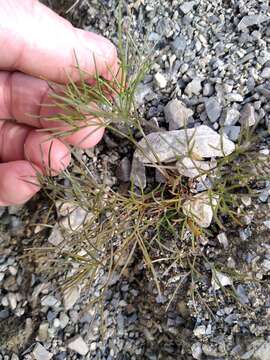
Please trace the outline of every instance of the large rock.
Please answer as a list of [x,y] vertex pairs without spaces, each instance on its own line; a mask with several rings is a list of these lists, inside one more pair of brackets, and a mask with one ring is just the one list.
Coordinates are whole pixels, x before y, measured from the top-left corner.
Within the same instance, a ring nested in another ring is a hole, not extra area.
[[213,211],[217,205],[218,198],[215,196],[210,197],[209,192],[203,192],[194,196],[190,199],[185,201],[183,204],[183,211],[185,215],[194,220],[200,227],[205,228],[209,227],[212,221],[213,217]]
[[211,163],[207,161],[204,161],[194,160],[188,157],[184,157],[183,159],[177,161],[176,166],[177,169],[180,174],[189,178],[193,178],[198,177],[198,180],[203,180],[207,177],[207,172],[214,168],[216,166],[216,162]]
[[222,157],[231,154],[235,149],[234,143],[228,139],[225,135],[221,135],[206,125],[201,125],[196,128],[170,131],[166,132],[155,132],[148,135],[138,143],[138,148],[135,152],[134,156],[139,160],[145,164],[150,163],[164,162],[166,163],[174,161],[186,155],[195,160],[200,160],[205,158]]

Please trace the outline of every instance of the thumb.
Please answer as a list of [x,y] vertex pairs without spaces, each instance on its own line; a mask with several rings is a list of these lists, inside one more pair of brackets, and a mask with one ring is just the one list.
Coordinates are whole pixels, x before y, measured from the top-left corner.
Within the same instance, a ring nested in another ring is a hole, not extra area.
[[17,70],[33,76],[42,77],[55,82],[64,83],[68,81],[68,76],[72,77],[74,81],[79,80],[80,76],[76,66],[76,57],[81,70],[88,73],[87,77],[93,76],[97,72],[104,77],[110,79],[112,72],[116,72],[117,66],[117,54],[116,49],[110,41],[101,36],[75,28],[67,21],[59,16],[48,8],[35,0],[6,0],[1,2],[0,13],[0,48],[6,50],[1,53],[0,64],[0,69],[12,71]]

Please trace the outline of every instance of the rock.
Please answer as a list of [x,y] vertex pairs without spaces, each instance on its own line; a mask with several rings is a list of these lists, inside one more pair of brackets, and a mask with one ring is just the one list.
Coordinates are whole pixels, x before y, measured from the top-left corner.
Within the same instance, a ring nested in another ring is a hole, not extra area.
[[184,14],[188,14],[193,8],[197,3],[197,1],[188,1],[184,2],[180,7],[180,9]]
[[53,354],[48,351],[39,343],[38,342],[35,346],[33,352],[32,350],[32,354],[34,358],[34,359],[39,360],[50,360],[53,356]]
[[239,138],[241,130],[241,127],[239,126],[226,126],[223,128],[224,134],[232,141],[236,143]]
[[218,233],[217,238],[221,245],[222,244],[224,248],[224,249],[228,249],[228,240],[226,235],[227,234],[223,232],[219,234]]
[[238,296],[241,303],[243,304],[247,304],[249,303],[249,299],[243,286],[244,285],[239,284],[236,289],[236,292]]
[[59,306],[59,302],[54,296],[50,295],[45,295],[41,300],[41,304],[42,306],[55,307]]
[[48,242],[53,245],[56,246],[58,246],[63,242],[64,238],[62,234],[61,230],[58,224],[55,224],[48,239]]
[[262,23],[270,20],[270,17],[265,15],[261,15],[255,14],[254,15],[250,15],[244,16],[241,20],[238,25],[238,30],[242,31],[249,27],[262,24]]
[[5,212],[6,208],[2,206],[0,206],[0,219]]
[[193,179],[193,178],[197,177],[198,181],[202,180],[203,181],[206,177],[208,172],[216,166],[216,162],[201,161],[197,160],[193,160],[187,156],[176,162],[176,167],[181,176],[182,175]]
[[230,93],[225,95],[225,99],[229,102],[243,102],[243,96],[241,94],[235,93]]
[[269,360],[270,346],[270,342],[260,338],[258,338],[258,339],[252,342],[248,347],[248,351],[242,355],[240,359],[246,360],[247,359],[265,360]]
[[137,105],[137,106],[141,106],[141,105],[145,104],[145,97],[148,95],[153,93],[152,87],[148,84],[144,84],[142,83],[138,85],[135,92],[134,98]]
[[265,79],[270,79],[270,67],[265,67],[261,73],[260,76]]
[[206,100],[205,101],[205,107],[207,115],[209,119],[212,123],[216,122],[219,118],[221,114],[221,110],[222,110],[221,106],[215,97],[212,97]]
[[47,340],[48,336],[49,323],[47,322],[43,322],[45,323],[41,323],[38,330],[38,340],[42,342],[45,342]]
[[180,100],[176,99],[172,100],[165,106],[164,111],[165,116],[166,120],[169,124],[169,130],[176,130],[185,127],[188,123],[188,119],[193,115],[193,111],[192,110],[187,108]]
[[75,304],[76,303],[80,296],[80,291],[79,287],[75,285],[66,289],[63,294],[63,301],[64,307],[66,311],[70,310]]
[[199,360],[202,358],[202,347],[201,343],[198,342],[194,343],[191,347],[191,352],[194,359]]
[[9,292],[7,296],[10,308],[12,309],[10,310],[15,310],[17,306],[17,298],[15,293]]
[[246,104],[243,108],[241,112],[240,122],[243,126],[248,127],[255,125],[256,121],[255,111],[253,106],[250,104]]
[[120,163],[117,168],[116,173],[117,178],[123,182],[129,182],[130,180],[131,165],[129,159],[126,157],[124,157],[120,162]]
[[60,202],[56,204],[57,208],[58,216],[63,217],[59,220],[59,224],[65,229],[72,232],[72,231],[76,231],[82,228],[85,223],[92,218],[93,215],[82,208],[71,202]]
[[80,335],[76,335],[76,336],[68,340],[67,345],[68,349],[69,349],[79,354],[80,355],[85,356],[89,351],[89,350],[88,346]]
[[205,228],[209,227],[212,221],[213,215],[213,211],[217,205],[218,198],[215,195],[211,198],[208,192],[203,192],[194,196],[190,199],[185,201],[183,204],[183,211],[185,215],[192,219],[200,226]]
[[222,287],[230,286],[233,285],[233,282],[231,278],[227,275],[221,272],[214,270],[212,276],[212,286],[214,290],[218,290]]
[[146,176],[146,170],[144,164],[140,158],[136,156],[136,151],[135,151],[132,163],[130,178],[130,179],[137,188],[143,189],[145,188],[147,183]]
[[63,312],[61,312],[59,318],[60,322],[60,326],[63,330],[68,324],[69,322],[69,317]]
[[189,154],[189,156],[196,160],[200,160],[204,158],[220,157],[231,154],[235,149],[234,143],[229,140],[224,135],[220,135],[205,124],[193,129],[187,129],[164,132],[155,132],[148,135],[138,143],[138,148],[135,152],[134,157],[136,156],[142,163],[156,163],[158,156],[159,161],[167,163],[177,160],[177,157],[182,157]]
[[206,333],[206,326],[204,325],[200,325],[196,327],[193,331],[194,335],[197,337],[201,337],[205,335]]
[[202,79],[198,77],[196,77],[187,85],[185,89],[185,93],[190,97],[193,95],[200,95],[202,88],[202,84],[201,86]]
[[266,271],[270,271],[270,260],[268,259],[264,259],[263,263],[262,261],[262,266]]
[[154,77],[156,83],[159,88],[162,88],[160,89],[166,88],[167,84],[167,80],[164,75],[160,73],[156,73]]
[[233,108],[229,109],[228,109],[225,114],[224,125],[225,126],[231,126],[236,124],[239,120],[240,116],[240,112],[237,110]]
[[262,223],[265,225],[269,230],[270,228],[270,220],[267,220]]
[[186,48],[187,44],[185,37],[182,35],[179,36],[178,35],[172,43],[172,47],[176,54],[178,55],[184,52]]

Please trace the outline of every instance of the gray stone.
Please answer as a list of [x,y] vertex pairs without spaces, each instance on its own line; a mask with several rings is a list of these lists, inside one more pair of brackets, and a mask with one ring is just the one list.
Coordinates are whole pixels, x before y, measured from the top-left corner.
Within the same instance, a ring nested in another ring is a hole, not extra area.
[[167,162],[176,161],[177,159],[187,155],[197,160],[205,158],[220,157],[231,154],[235,149],[234,143],[229,140],[224,135],[220,135],[209,127],[205,125],[202,125],[192,129],[177,130],[165,132],[156,132],[148,135],[138,143],[138,148],[135,152],[134,157],[137,157],[142,163],[158,163],[157,156],[160,162]]
[[215,97],[211,97],[211,98],[205,100],[205,108],[207,115],[209,119],[212,123],[216,122],[219,118],[221,114],[222,108],[220,104]]
[[59,306],[59,302],[54,296],[50,295],[45,295],[41,300],[41,304],[42,306],[55,307]]
[[225,99],[229,102],[243,102],[243,100],[244,100],[242,95],[237,93],[230,93],[225,95]]
[[222,232],[223,233],[219,233],[217,236],[217,238],[221,245],[222,244],[224,248],[224,249],[228,249],[229,244],[228,243],[228,239],[226,235],[226,233]]
[[209,227],[212,221],[213,217],[213,211],[217,205],[218,200],[216,196],[212,196],[207,192],[202,192],[185,201],[183,204],[183,210],[184,214],[190,218],[195,222],[201,227],[205,228]]
[[231,141],[236,142],[239,138],[241,130],[241,127],[239,126],[225,126],[223,129],[224,134],[226,134],[226,135]]
[[244,30],[249,27],[262,24],[262,23],[270,20],[270,17],[265,15],[261,15],[255,14],[257,15],[250,15],[244,16],[241,20],[238,25],[238,30]]
[[135,103],[138,105],[136,106],[140,106],[144,104],[145,104],[145,97],[150,94],[153,93],[152,87],[148,84],[141,84],[143,83],[139,84],[137,88],[136,89],[134,97],[135,101]]
[[75,285],[66,289],[63,294],[63,303],[66,311],[67,311],[73,308],[73,307],[79,298],[80,296],[80,287]]
[[262,263],[262,267],[267,271],[270,271],[270,260],[268,259],[264,259]]
[[147,183],[146,176],[146,170],[143,162],[140,158],[136,156],[136,150],[133,158],[131,170],[130,179],[136,187],[143,189],[145,188]]
[[190,97],[193,95],[200,95],[202,88],[202,84],[201,86],[202,79],[198,77],[196,77],[187,85],[185,89],[185,93]]
[[270,228],[270,220],[267,220],[262,223],[265,225],[269,230]]
[[176,167],[181,176],[182,175],[193,179],[193,178],[197,177],[198,181],[203,181],[206,177],[208,172],[216,166],[216,162],[212,162],[204,161],[194,160],[188,157],[184,157],[176,162]]
[[34,358],[34,359],[39,360],[50,360],[53,356],[53,354],[46,350],[44,346],[43,346],[39,343],[38,342],[35,346],[33,352],[32,350],[32,354]]
[[69,349],[83,356],[84,356],[89,352],[89,348],[88,346],[80,335],[76,335],[76,336],[68,340],[67,345],[68,349]]
[[180,7],[180,9],[184,14],[188,14],[191,10],[192,12],[193,8],[197,3],[197,1],[188,1],[184,2]]
[[236,289],[236,292],[238,296],[241,303],[243,304],[247,304],[249,303],[249,299],[243,286],[244,285],[239,284]]
[[173,100],[172,100],[165,106],[164,111],[165,116],[166,120],[169,124],[169,130],[176,130],[185,127],[188,123],[188,119],[193,115],[193,111],[185,106],[180,100],[176,99],[175,99]]
[[233,285],[233,282],[231,278],[227,275],[221,272],[214,270],[212,276],[212,286],[214,290],[217,290],[221,288],[222,287],[230,286]]
[[260,76],[265,79],[270,79],[270,67],[265,67],[261,73]]
[[191,352],[194,359],[199,360],[202,358],[202,347],[201,343],[198,342],[194,343],[191,347]]
[[62,234],[61,230],[58,224],[55,224],[48,239],[48,242],[53,245],[56,246],[58,246],[63,242],[64,238]]
[[178,54],[184,52],[184,51],[186,48],[187,44],[186,40],[184,36],[180,35],[181,36],[176,37],[174,41],[172,43],[172,47],[174,51]]
[[5,212],[6,208],[1,206],[0,207],[0,219]]
[[38,331],[38,340],[42,342],[45,342],[47,340],[48,336],[49,323],[48,322],[44,322],[40,324]]
[[243,126],[248,127],[255,125],[256,121],[255,111],[254,107],[250,104],[246,104],[243,108],[241,112],[240,122]]
[[240,116],[240,112],[237,110],[233,108],[226,110],[224,122],[224,126],[231,126],[236,124],[239,120]]
[[117,168],[116,173],[117,178],[123,182],[128,182],[130,181],[130,177],[131,167],[130,160],[126,157],[124,157],[120,162],[120,163]]
[[68,202],[58,202],[56,206],[57,206],[57,208],[58,216],[63,217],[59,220],[59,224],[65,229],[71,232],[75,231],[80,230],[87,221],[91,219],[93,215],[82,208],[71,202],[66,201]]

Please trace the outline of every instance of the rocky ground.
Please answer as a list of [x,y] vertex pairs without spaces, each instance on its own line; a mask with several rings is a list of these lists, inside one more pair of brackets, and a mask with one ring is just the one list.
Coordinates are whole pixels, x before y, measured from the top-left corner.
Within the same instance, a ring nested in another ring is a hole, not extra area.
[[[55,246],[58,234],[49,228],[45,229],[36,224],[47,222],[49,204],[42,194],[23,207],[0,208],[0,359],[107,359],[174,359],[229,360],[233,359],[270,360],[270,238],[269,234],[270,224],[270,180],[257,185],[258,199],[245,199],[247,214],[244,227],[234,226],[201,244],[207,257],[217,268],[226,266],[226,274],[218,272],[220,283],[228,290],[224,292],[214,280],[207,263],[201,264],[201,276],[194,293],[190,280],[183,272],[169,277],[170,283],[163,290],[163,296],[157,296],[156,288],[138,259],[121,280],[115,273],[107,290],[103,311],[89,304],[89,300],[100,295],[102,272],[91,288],[77,285],[63,294],[59,291],[59,277],[48,277],[38,269],[33,261],[25,257],[25,250],[35,246]],[[145,53],[155,44],[154,61],[151,72],[140,86],[137,98],[146,119],[170,130],[178,127],[171,118],[176,110],[171,100],[176,98],[182,100],[189,127],[206,125],[218,132],[223,128],[231,141],[237,142],[242,124],[251,127],[256,121],[261,138],[260,149],[269,156],[269,138],[270,60],[270,8],[267,0],[165,1],[138,0],[126,2],[126,10],[134,38]],[[117,42],[116,4],[114,0],[82,0],[67,14],[71,21],[79,27],[99,32]],[[82,156],[101,155],[114,164],[127,155],[125,147],[115,148],[113,137],[108,133],[103,143],[92,152],[87,152]],[[47,1],[63,14],[73,3],[66,1]],[[180,280],[182,283],[172,304],[168,307],[169,298]],[[49,215],[49,224],[54,226],[56,214]],[[239,299],[230,295],[233,288]]]

